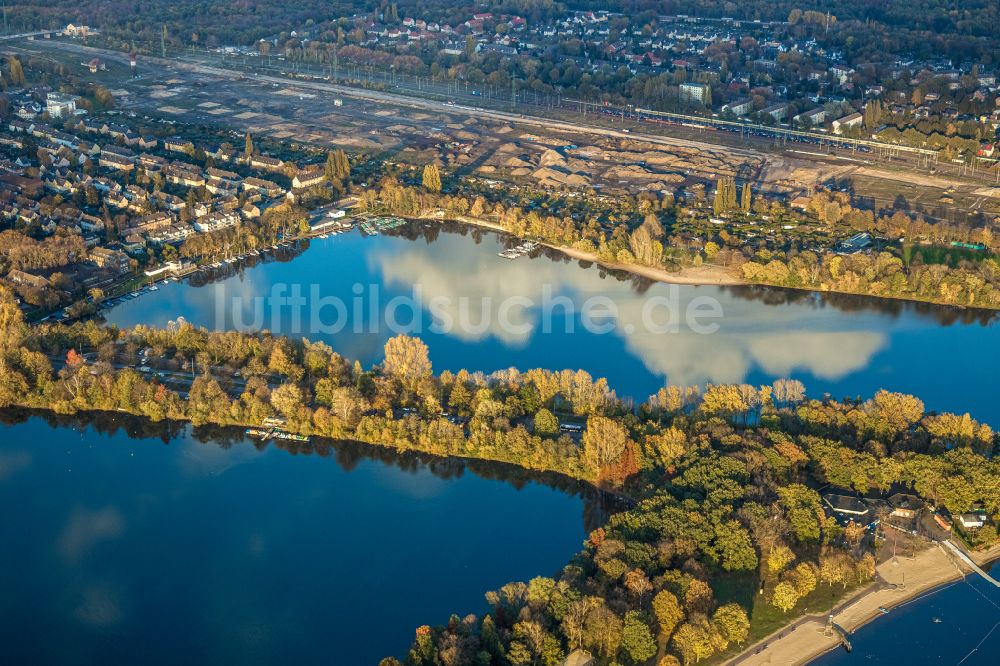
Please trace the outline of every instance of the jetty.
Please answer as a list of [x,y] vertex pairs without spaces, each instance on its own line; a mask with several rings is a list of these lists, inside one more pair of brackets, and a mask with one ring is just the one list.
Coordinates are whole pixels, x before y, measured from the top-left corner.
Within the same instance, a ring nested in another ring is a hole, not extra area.
[[849,633],[842,627],[833,620],[833,616],[832,614],[828,617],[828,621],[825,633],[828,635],[835,632],[837,634],[841,644],[848,653],[852,652],[853,647],[848,638]]

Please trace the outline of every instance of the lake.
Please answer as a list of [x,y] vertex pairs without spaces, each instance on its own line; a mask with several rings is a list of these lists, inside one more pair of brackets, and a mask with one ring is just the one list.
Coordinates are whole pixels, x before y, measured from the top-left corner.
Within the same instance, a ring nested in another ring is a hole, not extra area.
[[[849,654],[840,648],[814,661],[811,666],[847,666],[860,663],[893,666],[899,664],[966,666],[996,666],[1000,661],[1000,590],[973,574],[962,581],[947,585],[894,609],[861,628],[850,637],[854,651]],[[994,578],[1000,571],[1000,566],[993,566]]]
[[55,421],[50,417],[20,417],[0,413],[0,504],[6,508],[0,526],[0,568],[4,573],[0,594],[0,664],[160,664],[205,663],[375,664],[383,655],[405,655],[417,625],[446,623],[450,614],[483,613],[487,608],[483,593],[511,581],[556,573],[581,546],[587,530],[605,519],[595,498],[581,496],[575,482],[532,475],[512,467],[405,456],[367,445],[328,443],[310,456],[248,442],[228,431],[148,424],[111,415]]
[[[980,420],[1000,424],[1000,403],[994,399],[993,383],[1000,372],[1000,355],[989,352],[998,342],[995,314],[895,301],[760,288],[668,285],[599,269],[546,249],[512,261],[496,255],[515,241],[493,232],[448,224],[415,222],[390,234],[364,238],[359,231],[309,242],[308,247],[210,279],[203,276],[165,286],[107,311],[107,321],[126,327],[142,323],[161,326],[179,318],[214,329],[257,327],[328,342],[337,352],[368,365],[381,360],[383,343],[396,332],[409,332],[426,340],[435,369],[495,370],[509,368],[584,369],[596,377],[605,377],[619,394],[643,400],[667,382],[684,385],[741,382],[763,384],[788,375],[802,380],[812,396],[869,396],[881,388],[915,394],[931,409],[971,413]],[[688,324],[686,315],[692,306],[717,317],[703,317]],[[681,325],[671,329],[668,314],[676,313]],[[274,298],[299,301],[299,305],[280,304]]]
[[[75,421],[55,427],[37,416],[6,427],[0,448],[0,501],[19,509],[0,525],[0,538],[19,547],[0,551],[4,571],[17,572],[0,598],[5,620],[0,636],[16,663],[147,663],[267,661],[362,664],[405,651],[417,625],[444,622],[450,613],[484,612],[483,592],[511,581],[557,572],[606,514],[594,497],[581,496],[576,484],[500,466],[403,456],[355,444],[331,444],[308,456],[253,444],[220,429],[158,431],[162,426]],[[869,396],[880,388],[913,393],[935,410],[968,411],[981,420],[1000,424],[993,383],[1000,369],[996,333],[994,314],[900,302],[762,288],[666,285],[607,270],[541,248],[513,261],[496,256],[518,242],[490,231],[433,223],[412,223],[391,233],[365,238],[357,231],[278,251],[251,265],[192,277],[124,302],[105,313],[110,324],[167,326],[182,319],[214,329],[260,328],[326,342],[347,358],[379,363],[386,339],[404,331],[426,340],[436,370],[581,369],[608,380],[620,395],[644,399],[664,384],[763,383],[788,375],[802,380],[812,395]],[[860,660],[899,664],[887,635],[910,663],[953,663],[972,648],[996,619],[977,604],[976,590],[964,583],[900,609],[859,631],[854,655],[829,654],[818,662],[826,666]],[[911,634],[944,650],[916,647]],[[931,625],[926,613],[940,613],[946,621]],[[40,644],[43,634],[61,639]]]

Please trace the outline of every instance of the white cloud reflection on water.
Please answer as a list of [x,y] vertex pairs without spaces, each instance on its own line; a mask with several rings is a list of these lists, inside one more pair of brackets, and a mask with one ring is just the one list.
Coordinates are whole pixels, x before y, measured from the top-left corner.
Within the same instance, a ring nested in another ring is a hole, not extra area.
[[122,513],[118,508],[111,506],[95,509],[77,506],[73,508],[65,526],[58,537],[57,544],[58,551],[69,564],[76,564],[96,546],[102,542],[119,538],[125,530],[126,522]]
[[0,451],[0,483],[4,482],[15,474],[26,469],[31,465],[32,459],[31,453],[28,451],[14,450],[16,451]]
[[[590,296],[610,296],[618,309],[618,325],[612,334],[624,339],[625,348],[642,362],[649,371],[677,384],[729,383],[743,381],[754,368],[779,377],[801,370],[822,379],[835,380],[867,366],[874,355],[887,346],[887,335],[878,328],[877,318],[844,318],[835,310],[822,311],[799,305],[765,306],[718,289],[655,284],[642,294],[629,283],[601,277],[600,271],[544,259],[498,262],[482,251],[457,251],[448,253],[449,261],[444,263],[420,248],[403,247],[402,251],[371,254],[369,260],[388,286],[405,287],[416,283],[422,286],[424,304],[437,296],[448,300],[447,312],[458,322],[461,298],[470,298],[475,305],[472,320],[479,321],[480,301],[488,298],[491,324],[484,332],[471,332],[457,327],[449,334],[469,342],[492,337],[508,345],[523,346],[542,334],[540,308],[514,308],[510,321],[530,328],[529,332],[512,332],[498,323],[497,311],[503,300],[516,296],[526,297],[536,304],[542,303],[545,284],[555,293],[568,295],[578,307]],[[651,333],[644,324],[643,309],[648,298],[668,295],[672,289],[679,289],[679,311],[683,311],[695,296],[709,296],[719,301],[723,312],[718,333],[707,335],[697,334],[682,324],[678,333]],[[858,329],[859,320],[871,324],[868,329]],[[438,241],[453,242],[449,237]]]

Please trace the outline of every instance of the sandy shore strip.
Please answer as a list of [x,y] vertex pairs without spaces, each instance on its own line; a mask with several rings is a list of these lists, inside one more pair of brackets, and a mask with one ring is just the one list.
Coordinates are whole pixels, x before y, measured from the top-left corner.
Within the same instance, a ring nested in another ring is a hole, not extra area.
[[[836,623],[848,632],[852,632],[881,615],[880,606],[889,609],[901,605],[945,584],[962,578],[968,573],[936,542],[910,558],[901,556],[887,560],[877,567],[877,582],[862,588],[836,606],[832,611]],[[825,635],[828,614],[805,616],[746,649],[743,653],[726,662],[727,666],[757,666],[768,665],[801,666],[840,645],[838,634]]]
[[[749,283],[733,275],[723,267],[710,265],[687,268],[674,272],[659,268],[633,264],[620,264],[601,260],[596,254],[583,251],[570,247],[541,243],[546,246],[576,260],[592,262],[610,270],[620,270],[663,283],[695,286],[704,285],[745,285]],[[482,219],[466,217],[449,218],[457,222],[485,228],[509,235],[509,232],[500,225]]]

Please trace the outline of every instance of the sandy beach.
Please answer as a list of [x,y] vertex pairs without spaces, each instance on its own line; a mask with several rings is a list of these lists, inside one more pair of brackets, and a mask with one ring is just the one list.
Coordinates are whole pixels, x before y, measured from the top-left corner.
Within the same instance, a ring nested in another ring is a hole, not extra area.
[[[547,247],[562,253],[570,258],[594,263],[610,270],[618,270],[628,272],[651,280],[670,284],[689,285],[744,285],[748,282],[733,275],[723,267],[711,265],[705,265],[698,267],[689,267],[676,272],[663,269],[635,264],[620,264],[601,260],[596,254],[583,251],[575,248],[542,243]],[[486,228],[503,233],[509,233],[501,225],[475,218],[459,217],[451,219],[458,222]]]
[[[941,545],[934,543],[910,557],[901,556],[887,560],[877,567],[877,581],[857,591],[841,602],[833,609],[834,622],[847,631],[852,632],[879,616],[881,607],[891,609],[914,599],[944,584],[960,579],[970,572],[965,566],[960,567],[956,559],[945,551]],[[750,646],[739,655],[726,662],[727,666],[760,666],[764,665],[800,666],[839,646],[839,638],[836,633],[826,634],[827,614],[804,616],[781,630]],[[994,558],[997,553],[994,549],[985,553],[976,553],[973,557],[978,564]]]

